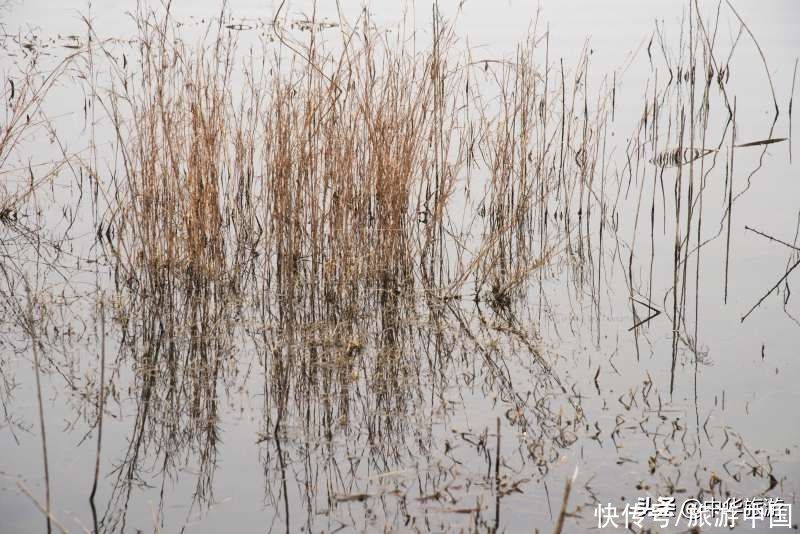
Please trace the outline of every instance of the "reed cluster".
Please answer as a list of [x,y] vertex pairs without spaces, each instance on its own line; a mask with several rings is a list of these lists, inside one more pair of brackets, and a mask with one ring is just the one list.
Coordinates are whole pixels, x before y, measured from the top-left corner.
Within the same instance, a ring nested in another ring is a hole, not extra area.
[[403,34],[379,33],[366,15],[357,27],[339,27],[341,41],[321,39],[313,24],[304,40],[278,29],[275,41],[262,42],[260,53],[237,51],[237,34],[220,24],[210,28],[194,47],[185,43],[171,18],[141,11],[136,18],[140,33],[138,61],[119,60],[107,108],[115,130],[123,185],[105,223],[116,240],[107,244],[127,282],[152,296],[165,288],[211,287],[238,295],[244,280],[257,286],[265,300],[313,318],[339,314],[363,298],[379,298],[387,292],[420,290],[451,298],[473,286],[475,298],[505,302],[555,250],[569,249],[578,218],[590,212],[603,121],[609,111],[607,86],[595,98],[588,95],[588,53],[569,74],[562,62],[558,70],[550,68],[546,40],[535,32],[513,61],[477,61],[461,52],[451,27],[434,10],[429,42],[423,47]]

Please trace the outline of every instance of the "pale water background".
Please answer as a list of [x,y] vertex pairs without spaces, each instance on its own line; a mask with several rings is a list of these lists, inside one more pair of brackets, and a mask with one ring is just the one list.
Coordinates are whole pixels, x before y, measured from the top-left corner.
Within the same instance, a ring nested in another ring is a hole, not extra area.
[[[644,495],[665,495],[672,488],[680,501],[719,476],[736,497],[767,495],[796,504],[800,478],[800,324],[800,308],[783,287],[742,323],[741,316],[783,275],[792,251],[745,230],[745,224],[791,242],[795,239],[800,203],[797,162],[789,163],[789,141],[769,146],[748,191],[737,202],[731,238],[730,298],[723,306],[724,235],[704,249],[699,345],[707,354],[695,377],[692,351],[680,351],[675,395],[669,396],[671,323],[662,313],[640,339],[638,360],[630,327],[633,321],[618,257],[605,266],[599,320],[592,300],[574,288],[570,267],[554,265],[521,305],[522,329],[536,331],[539,345],[570,394],[550,390],[554,407],[578,398],[588,422],[558,445],[545,470],[520,454],[526,439],[509,422],[513,404],[496,389],[468,345],[453,344],[460,363],[449,368],[446,387],[434,395],[422,385],[402,416],[402,429],[368,445],[369,402],[362,408],[364,417],[332,436],[330,442],[304,435],[300,424],[289,428],[282,447],[289,460],[282,476],[273,440],[261,440],[264,371],[244,335],[235,354],[240,372],[222,388],[213,477],[202,498],[195,499],[199,469],[196,449],[176,450],[173,469],[162,477],[159,451],[149,450],[147,486],[135,485],[126,508],[125,531],[188,532],[291,530],[492,530],[496,512],[492,487],[468,481],[484,476],[495,450],[495,423],[501,417],[503,469],[522,485],[498,502],[500,532],[550,531],[558,513],[564,482],[579,468],[569,509],[582,505],[581,517],[567,519],[566,533],[591,529],[593,502],[623,504]],[[656,20],[676,42],[687,7],[685,2],[571,1],[541,3],[538,28],[550,27],[550,61],[573,62],[587,42],[592,51],[591,78],[597,83],[618,71],[615,119],[609,126],[609,153],[622,169],[625,144],[639,118],[651,69],[646,52]],[[790,135],[788,108],[795,59],[800,55],[800,2],[788,1],[734,3],[765,51],[781,113],[770,135],[774,109],[758,52],[745,34],[738,46],[727,91],[737,97],[737,138],[743,142]],[[10,321],[2,326],[2,370],[17,384],[7,398],[8,415],[0,429],[0,532],[43,532],[43,516],[15,484],[19,479],[40,499],[44,493],[33,374],[24,336]],[[59,374],[51,371],[43,382],[54,516],[72,531],[92,528],[88,498],[94,470],[95,440],[84,398],[67,388]],[[6,38],[0,68],[11,69],[21,53],[17,36],[35,34],[42,41],[86,34],[80,15],[89,13],[99,35],[124,39],[134,34],[126,11],[136,8],[132,2],[98,3],[25,1],[9,3],[0,16]],[[466,2],[458,16],[457,30],[478,59],[511,58],[536,17],[537,3],[520,1]],[[111,474],[123,457],[131,437],[136,392],[130,390],[130,370],[122,368],[105,423],[98,508],[108,507],[116,476]],[[65,79],[46,103],[73,150],[85,148],[83,115],[76,91]],[[278,2],[229,1],[230,20],[254,24],[240,39],[258,38],[260,22],[272,21]],[[534,391],[542,379],[514,343],[508,342],[506,364],[518,392]],[[220,12],[216,2],[178,0],[171,11],[192,32]],[[671,284],[670,230],[656,243],[657,307]],[[76,358],[76,375],[92,375],[98,352],[97,340],[89,336],[63,349]],[[83,332],[97,332],[92,306],[87,300],[65,302],[65,323]],[[420,499],[436,478],[451,482],[459,504],[449,505]],[[375,24],[390,27],[403,19],[402,5],[372,2]],[[736,152],[737,184],[758,166],[761,148]],[[364,501],[309,499],[308,484],[322,488],[333,479],[341,485],[325,490],[339,496],[370,494]],[[406,25],[420,28],[421,40],[430,28],[430,3],[416,2]],[[723,8],[718,38],[724,47],[735,38],[739,23]],[[632,197],[619,202],[620,238],[630,240]],[[649,386],[663,405],[664,425],[652,428],[654,413],[642,397]],[[406,512],[417,521],[409,526],[393,492],[397,478],[412,496]],[[650,471],[648,460],[665,447],[681,464]],[[16,164],[47,160],[48,139],[33,139],[42,151],[19,155]],[[311,5],[288,1],[283,15],[294,21],[310,15]],[[720,169],[711,175],[708,198],[720,203],[723,175]],[[72,285],[92,285],[92,268],[68,274]],[[335,3],[319,1],[317,18],[338,20]],[[62,203],[75,192],[64,186],[42,203]],[[480,502],[483,523],[457,509],[474,506]],[[362,5],[343,1],[346,18],[355,19]],[[706,226],[710,237],[719,225],[719,205]],[[442,14],[455,17],[457,2],[442,2]],[[487,447],[473,447],[470,442],[488,429]],[[751,463],[770,467],[756,477],[745,472]],[[725,467],[745,473],[738,481],[726,474]],[[111,353],[118,338],[109,324]],[[59,286],[51,284],[48,291],[57,302]],[[640,432],[639,422],[647,420],[651,433]],[[54,58],[66,52],[56,44],[51,49]],[[91,219],[79,219],[91,236]],[[437,382],[432,371],[421,382]],[[717,5],[703,4],[712,14]]]

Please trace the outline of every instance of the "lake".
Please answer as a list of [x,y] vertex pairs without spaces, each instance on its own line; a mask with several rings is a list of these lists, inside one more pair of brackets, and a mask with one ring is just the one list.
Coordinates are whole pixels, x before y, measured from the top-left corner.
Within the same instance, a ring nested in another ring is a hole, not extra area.
[[580,532],[597,529],[670,532],[798,528],[793,512],[800,482],[800,359],[800,308],[792,291],[800,273],[800,194],[792,136],[798,60],[800,5],[796,2],[522,2],[360,3],[329,1],[110,3],[66,2],[58,7],[39,0],[1,4],[3,110],[0,144],[0,532],[373,532]]

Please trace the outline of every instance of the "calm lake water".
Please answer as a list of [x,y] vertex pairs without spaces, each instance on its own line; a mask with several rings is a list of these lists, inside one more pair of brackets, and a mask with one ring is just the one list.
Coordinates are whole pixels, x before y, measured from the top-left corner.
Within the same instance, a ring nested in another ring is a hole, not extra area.
[[[126,66],[142,53],[132,3],[7,2],[0,12],[3,47],[0,51],[8,124],[24,70],[36,56],[36,71],[44,75],[77,53],[40,104],[25,111],[33,123],[0,163],[0,200],[15,208],[0,217],[0,532],[45,532],[45,497],[48,484],[52,530],[113,532],[554,531],[570,479],[563,533],[597,529],[597,505],[622,508],[642,497],[711,500],[769,498],[796,505],[800,483],[800,306],[794,293],[800,249],[800,190],[790,108],[800,46],[800,2],[703,3],[700,12],[715,58],[704,133],[691,142],[686,121],[683,148],[709,148],[702,159],[677,154],[681,113],[700,116],[704,75],[700,73],[693,103],[686,74],[690,9],[688,2],[556,2],[442,2],[441,15],[454,23],[454,63],[474,63],[487,117],[498,113],[496,64],[520,61],[518,44],[535,34],[535,58],[553,103],[553,147],[563,135],[561,75],[576,82],[576,117],[597,112],[593,169],[579,163],[588,150],[568,146],[573,185],[551,189],[525,233],[541,260],[509,294],[482,288],[471,260],[490,234],[489,165],[459,177],[447,217],[441,289],[468,272],[456,298],[441,298],[416,275],[411,290],[391,292],[344,318],[320,317],[308,308],[293,311],[304,319],[288,321],[266,269],[273,252],[257,244],[236,285],[153,305],[143,283],[126,276],[103,241],[125,202],[120,184],[122,161],[109,116],[109,84],[124,53]],[[227,5],[221,28],[236,35],[240,57],[297,57],[274,38],[274,19],[296,43],[313,38],[342,46],[341,20],[363,23],[361,3],[262,2],[232,0]],[[430,2],[372,4],[370,23],[422,51],[432,42]],[[214,2],[175,0],[170,9],[182,37],[194,44],[222,10]],[[49,484],[45,481],[35,361],[39,360]],[[109,39],[111,54],[88,53],[87,18],[95,31],[91,42]],[[101,354],[105,361],[102,441],[97,449]],[[653,531],[684,532],[691,526],[674,518],[668,526],[645,520]],[[694,25],[691,38],[700,65],[707,60],[701,31]],[[230,87],[234,94],[247,84],[235,66]],[[768,530],[766,521],[737,524],[737,530]],[[302,28],[308,20],[331,22],[312,33]],[[94,511],[90,500],[99,455]],[[658,101],[658,131],[651,110]]]

